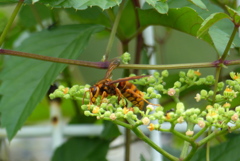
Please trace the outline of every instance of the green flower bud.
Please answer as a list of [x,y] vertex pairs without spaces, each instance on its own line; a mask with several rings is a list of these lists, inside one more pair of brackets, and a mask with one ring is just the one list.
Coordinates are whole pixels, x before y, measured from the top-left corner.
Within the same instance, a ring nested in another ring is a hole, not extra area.
[[156,118],[152,115],[150,115],[149,118],[151,120],[156,120]]
[[161,106],[157,106],[155,109],[156,112],[160,112],[158,111],[163,112],[163,107]]
[[84,115],[86,116],[90,116],[91,114],[91,112],[89,111],[84,111]]
[[206,120],[211,123],[212,121],[213,123],[213,118],[210,116],[206,116]]
[[211,90],[208,92],[209,96],[213,96],[214,94],[215,93]]
[[228,111],[226,115],[229,117],[231,117],[235,112],[231,110],[229,111]]
[[223,107],[219,107],[218,110],[218,112],[220,115],[225,113],[225,109]]
[[187,74],[183,71],[180,71],[179,73],[179,77],[185,77],[186,75]]
[[160,91],[161,91],[165,88],[164,87],[162,84],[158,84],[154,86],[154,89]]
[[223,82],[219,82],[217,85],[220,90],[222,90],[224,86],[224,83]]
[[139,107],[133,107],[133,111],[134,113],[138,113],[140,111]]
[[156,98],[157,93],[156,95],[156,93],[151,93],[150,96],[150,98]]
[[83,111],[87,110],[88,109],[88,105],[82,105],[81,107]]
[[156,78],[152,76],[148,77],[148,82],[151,83],[155,83],[156,82]]
[[199,110],[201,109],[196,108],[195,110],[194,108],[194,113],[198,115],[198,113],[199,115],[201,111]]
[[237,85],[234,85],[234,89],[239,92],[240,90],[240,85],[239,84],[235,84]]
[[230,72],[230,76],[233,80],[236,76],[236,73],[234,72]]
[[55,95],[55,99],[57,97],[63,97],[65,95],[62,91],[58,90],[56,90],[53,94]]
[[195,77],[195,75],[194,70],[190,69],[189,71],[188,69],[187,76],[187,77],[191,78]]
[[235,109],[236,112],[240,112],[240,106],[237,106]]
[[167,70],[163,70],[161,73],[162,76],[164,77],[168,77],[169,74]]
[[183,110],[184,112],[185,107],[183,103],[182,102],[178,102],[176,106],[176,110]]
[[152,87],[148,87],[147,92],[148,93],[153,93],[154,92],[154,88]]
[[72,98],[71,97],[70,94],[65,94],[63,97],[63,98],[68,99]]
[[162,98],[161,97],[161,95],[160,94],[156,94],[155,98],[158,99]]
[[202,111],[201,114],[201,116],[206,116],[207,115],[206,111]]
[[133,114],[134,116],[133,111],[128,111],[126,115],[128,115],[126,116],[132,118]]
[[237,83],[236,82],[232,80],[228,80],[226,81],[229,86],[233,86]]
[[181,86],[181,82],[178,81],[174,83],[174,87],[176,88],[180,88]]
[[102,108],[100,108],[99,111],[101,113],[105,113],[105,110]]
[[157,111],[159,112],[156,112],[152,115],[156,118],[159,119],[163,117],[164,115],[165,114],[161,111]]
[[159,72],[154,72],[153,75],[156,79],[157,78],[160,76]]
[[216,103],[212,106],[216,109],[219,109],[217,108],[221,107],[221,105],[217,103]]
[[106,109],[110,110],[113,109],[113,105],[112,104],[108,104],[106,108]]
[[189,109],[185,111],[186,116],[190,116],[194,113],[193,109]]
[[185,82],[185,78],[180,78],[179,81],[181,82]]
[[61,85],[57,88],[60,90],[65,90],[63,89],[67,88],[62,85]]
[[208,75],[206,78],[206,80],[210,82],[215,81],[214,76],[212,75]]
[[116,110],[117,112],[121,112],[122,114],[123,110],[122,108],[117,108]]
[[221,101],[222,99],[222,95],[221,94],[217,94],[215,98],[216,98],[216,101]]
[[106,103],[102,103],[100,107],[101,108],[106,108],[108,104]]
[[131,59],[131,57],[129,53],[128,52],[124,52],[126,53],[122,54],[121,58],[122,60],[123,65],[124,64],[128,64],[128,63]]
[[111,113],[110,111],[106,111],[104,114],[105,117],[110,117]]
[[123,118],[121,117],[126,116],[121,112],[116,112],[115,114],[117,118]]
[[55,94],[51,93],[49,96],[50,99],[54,99],[55,98]]
[[200,92],[201,96],[205,98],[206,96],[207,98],[208,92],[205,90],[201,90]]

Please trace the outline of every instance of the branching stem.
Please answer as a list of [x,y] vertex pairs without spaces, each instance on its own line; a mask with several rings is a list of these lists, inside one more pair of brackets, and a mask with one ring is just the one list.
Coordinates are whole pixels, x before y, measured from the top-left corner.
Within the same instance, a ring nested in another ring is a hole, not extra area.
[[18,13],[24,1],[25,0],[19,0],[19,1],[12,14],[7,24],[4,29],[0,38],[0,47],[1,47],[4,41],[6,36],[10,29],[14,20]]

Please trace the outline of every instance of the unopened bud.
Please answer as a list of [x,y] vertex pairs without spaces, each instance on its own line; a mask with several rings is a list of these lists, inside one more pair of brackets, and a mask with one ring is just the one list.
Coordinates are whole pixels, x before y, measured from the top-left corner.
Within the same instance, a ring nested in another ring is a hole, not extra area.
[[150,123],[150,119],[147,117],[143,117],[145,118],[142,118],[143,125],[148,125]]
[[195,131],[188,130],[186,133],[187,136],[193,136],[194,132]]

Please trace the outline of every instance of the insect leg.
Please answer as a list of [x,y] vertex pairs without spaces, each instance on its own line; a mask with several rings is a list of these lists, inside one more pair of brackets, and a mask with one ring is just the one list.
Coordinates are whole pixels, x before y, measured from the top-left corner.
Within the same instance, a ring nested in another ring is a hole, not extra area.
[[104,91],[101,96],[100,106],[102,104],[102,100],[108,96],[108,93],[105,91]]
[[[124,100],[125,98],[121,92],[117,87],[116,89],[116,93],[118,97],[118,104],[120,101],[120,99]],[[126,100],[126,107],[128,103]]]

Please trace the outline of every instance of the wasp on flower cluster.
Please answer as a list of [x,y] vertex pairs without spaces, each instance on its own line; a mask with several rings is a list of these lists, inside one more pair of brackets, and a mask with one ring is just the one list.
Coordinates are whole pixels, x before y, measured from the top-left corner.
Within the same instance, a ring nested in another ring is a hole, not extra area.
[[144,77],[148,77],[150,75],[136,76],[128,77],[115,80],[111,80],[112,71],[120,64],[120,60],[118,59],[114,59],[110,64],[105,76],[104,79],[101,80],[94,85],[90,87],[88,91],[90,92],[90,104],[94,104],[95,103],[98,96],[101,96],[101,101],[108,96],[112,96],[114,95],[118,97],[118,101],[125,98],[131,102],[133,107],[135,106],[142,110],[145,102],[149,104],[153,104],[144,99],[144,93],[139,90],[135,85],[129,82],[129,80],[139,79]]

